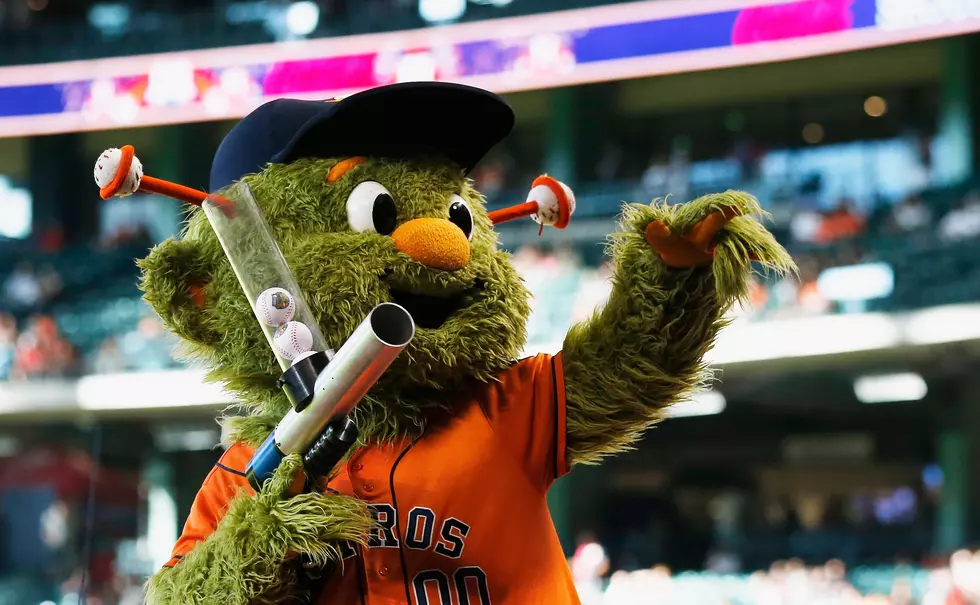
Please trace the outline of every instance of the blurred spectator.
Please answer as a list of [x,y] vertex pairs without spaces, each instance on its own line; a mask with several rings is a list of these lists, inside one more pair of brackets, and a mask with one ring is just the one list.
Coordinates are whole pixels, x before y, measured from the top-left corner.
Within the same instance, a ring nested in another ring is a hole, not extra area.
[[856,211],[852,199],[843,198],[835,209],[825,214],[815,235],[814,241],[818,243],[829,243],[853,238],[861,234],[865,226],[864,218]]
[[0,313],[0,380],[7,380],[12,374],[15,357],[17,332],[16,325],[14,318],[8,314]]
[[131,369],[148,370],[158,370],[173,367],[173,357],[171,353],[173,346],[172,336],[163,327],[158,318],[154,316],[147,316],[140,319],[136,329],[123,337],[120,348],[127,367]]
[[749,137],[743,135],[736,138],[733,148],[732,154],[734,158],[738,163],[740,172],[740,179],[744,182],[755,182],[761,175],[761,164],[765,154],[764,149]]
[[498,152],[494,156],[483,161],[471,173],[475,188],[479,191],[489,200],[495,199],[508,185],[508,178],[513,159],[504,152]]
[[50,253],[58,252],[64,247],[65,239],[64,229],[59,224],[58,226],[50,227],[42,231],[39,237],[38,244],[39,250],[43,252]]
[[980,235],[980,194],[974,191],[969,194],[948,213],[941,220],[939,226],[939,233],[942,238],[949,242],[972,238]]
[[932,213],[930,208],[919,195],[912,195],[904,199],[893,207],[888,227],[892,232],[907,233],[921,230],[930,226],[932,222]]
[[74,351],[70,344],[60,336],[56,323],[50,317],[42,316],[33,319],[26,330],[19,337],[16,345],[14,375],[21,378],[52,377],[61,377],[70,371],[74,361]]
[[592,532],[583,532],[577,539],[578,545],[570,563],[573,580],[583,605],[600,605],[603,601],[603,577],[609,567],[609,561],[604,548],[600,545]]
[[661,197],[670,196],[674,202],[687,201],[690,187],[690,162],[687,152],[683,150],[677,150],[669,156],[654,156],[641,178],[641,185],[645,194],[655,197]]
[[148,225],[141,222],[130,223],[103,234],[98,244],[102,250],[110,250],[122,246],[146,246],[148,249],[153,243],[153,239]]
[[35,307],[41,299],[42,295],[41,287],[31,264],[25,262],[19,264],[4,282],[3,289],[4,297],[8,305],[15,309],[24,310]]
[[601,183],[611,182],[617,180],[620,176],[624,154],[622,148],[614,142],[608,141],[603,146],[602,153],[595,169],[596,179]]
[[41,298],[44,302],[48,302],[56,298],[61,293],[62,285],[62,281],[58,272],[49,264],[44,264],[39,270],[36,276]]
[[118,341],[111,337],[104,340],[100,346],[92,367],[94,373],[103,374],[120,372],[126,370],[126,363],[119,346]]
[[816,212],[808,210],[798,210],[790,220],[789,227],[792,239],[797,242],[804,243],[809,243],[817,241],[819,231],[821,227],[822,217]]
[[644,191],[648,194],[655,197],[661,197],[665,195],[669,192],[669,181],[670,167],[666,156],[660,155],[651,158],[646,169],[643,173],[641,179],[641,185]]
[[797,295],[799,308],[807,315],[818,315],[828,312],[831,307],[830,302],[823,297],[819,290],[817,283],[820,271],[819,265],[815,259],[807,257],[797,262],[800,269],[800,287]]
[[741,564],[739,556],[733,551],[722,547],[713,549],[710,551],[705,563],[705,570],[721,574],[732,574],[738,572]]
[[770,287],[770,297],[773,317],[778,317],[792,314],[796,311],[799,298],[800,285],[796,279],[791,277],[785,277],[780,279]]

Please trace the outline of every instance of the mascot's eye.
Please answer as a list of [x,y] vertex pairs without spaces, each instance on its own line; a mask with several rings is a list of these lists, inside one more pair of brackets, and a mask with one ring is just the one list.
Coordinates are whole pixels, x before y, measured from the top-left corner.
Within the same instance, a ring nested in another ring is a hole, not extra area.
[[357,185],[350,194],[346,203],[349,225],[357,232],[374,231],[383,235],[389,235],[394,231],[397,219],[397,210],[393,199],[389,191],[379,183],[371,181],[366,181]]
[[449,210],[449,220],[461,229],[468,239],[471,239],[473,230],[473,217],[466,201],[460,196],[454,194],[451,199],[451,204]]

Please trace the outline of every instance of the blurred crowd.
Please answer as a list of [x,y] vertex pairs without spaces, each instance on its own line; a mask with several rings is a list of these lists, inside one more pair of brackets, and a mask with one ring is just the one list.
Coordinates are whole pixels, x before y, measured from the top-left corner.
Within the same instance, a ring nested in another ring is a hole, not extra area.
[[[932,231],[944,242],[953,243],[980,236],[980,192],[971,191],[955,202],[949,210],[938,216],[919,194],[910,195],[889,207],[880,227],[881,234],[896,236],[913,236]],[[808,244],[831,244],[849,241],[864,235],[868,227],[868,217],[859,211],[852,200],[843,198],[835,208],[823,212],[805,209],[793,213],[789,226],[793,242]]]
[[54,320],[47,316],[35,316],[26,322],[23,330],[18,331],[17,321],[9,314],[0,314],[0,379],[20,380],[67,376],[75,373],[79,359],[73,346],[62,337]]
[[22,329],[18,329],[18,323],[11,314],[0,312],[0,380],[29,380],[70,377],[85,373],[112,373],[116,372],[165,369],[176,365],[173,356],[174,340],[155,316],[148,315],[139,320],[134,329],[106,338],[93,355],[86,355],[64,337],[54,319],[47,315],[32,315],[22,323]]
[[[917,194],[889,207],[874,221],[846,199],[830,211],[802,210],[791,215],[788,222],[775,224],[777,229],[785,228],[787,242],[799,266],[799,275],[777,280],[753,279],[748,303],[732,312],[751,320],[811,316],[840,311],[838,304],[821,291],[818,279],[826,269],[875,261],[875,248],[862,239],[873,223],[876,235],[905,238],[928,237],[950,244],[980,237],[980,193],[970,192],[939,217]],[[51,315],[37,313],[65,296],[59,274],[50,266],[35,267],[23,262],[3,281],[0,311],[0,379],[25,379],[172,367],[176,364],[171,354],[175,342],[156,319],[149,315],[105,338],[95,351],[81,351],[63,335]],[[529,340],[535,344],[552,341],[572,323],[585,319],[608,297],[612,271],[599,246],[583,257],[583,251],[567,246],[548,249],[533,243],[520,247],[511,259],[534,295]]]
[[604,548],[593,540],[582,542],[569,562],[583,605],[975,605],[980,602],[980,551],[961,550],[937,565],[922,569],[899,566],[887,568],[861,568],[849,571],[841,560],[832,560],[821,565],[807,566],[800,560],[776,561],[767,570],[746,574],[703,572],[687,572],[674,575],[667,566],[657,565],[647,569],[611,571]]

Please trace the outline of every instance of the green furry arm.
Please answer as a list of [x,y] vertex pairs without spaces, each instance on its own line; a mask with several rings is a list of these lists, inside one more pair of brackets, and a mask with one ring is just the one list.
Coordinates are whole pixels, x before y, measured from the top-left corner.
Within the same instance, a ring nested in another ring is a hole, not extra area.
[[182,560],[171,568],[165,568],[151,578],[146,588],[146,605],[248,605],[281,603],[285,597],[297,597],[297,566],[286,564],[291,554],[303,553],[320,566],[340,561],[339,543],[343,541],[364,542],[373,522],[365,505],[345,496],[307,493],[283,500],[301,463],[297,456],[289,456],[260,494],[253,497],[243,494],[234,499],[212,535],[198,545]]
[[[746,297],[752,257],[759,260],[764,267],[781,272],[793,269],[793,260],[762,225],[748,215],[762,213],[755,199],[745,193],[727,192],[672,206],[661,203],[628,206],[613,245],[614,272],[612,293],[604,308],[592,318],[573,327],[564,340],[563,355],[566,392],[567,457],[570,463],[595,463],[604,456],[628,449],[644,432],[662,418],[664,409],[690,395],[709,375],[702,358],[725,323],[723,316],[735,300]],[[644,230],[654,221],[661,221],[674,234],[683,236],[710,213],[731,206],[742,215],[728,222],[716,238],[714,260],[700,268],[669,268],[647,241]]]

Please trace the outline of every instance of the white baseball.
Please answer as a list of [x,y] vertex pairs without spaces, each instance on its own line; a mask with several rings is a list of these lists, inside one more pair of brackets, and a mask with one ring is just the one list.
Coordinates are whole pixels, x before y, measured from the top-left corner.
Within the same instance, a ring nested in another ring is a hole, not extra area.
[[569,204],[569,214],[570,216],[574,214],[576,207],[576,201],[575,196],[572,190],[563,182],[559,181],[560,185],[564,191]]
[[256,299],[256,312],[268,326],[277,327],[292,320],[296,310],[295,298],[284,288],[274,287],[264,290]]
[[[95,180],[100,189],[109,185],[114,179],[118,171],[121,162],[122,154],[121,150],[117,148],[111,148],[103,152],[95,164],[94,173]],[[115,194],[119,196],[129,195],[137,191],[141,182],[143,175],[142,165],[138,158],[134,156],[127,176]]]
[[296,321],[289,321],[281,326],[276,332],[274,338],[274,344],[277,351],[281,356],[288,360],[292,360],[302,354],[312,350],[313,342],[313,335],[309,328],[303,323]]
[[[527,199],[528,202],[536,202],[538,205],[538,212],[531,216],[533,220],[544,225],[554,225],[559,222],[560,216],[560,208],[558,198],[552,189],[545,185],[538,185],[529,192]],[[559,183],[566,195],[569,205],[570,214],[574,212],[576,203],[574,195],[569,187],[563,183],[559,181]]]
[[538,206],[538,212],[531,217],[537,222],[546,225],[553,225],[559,220],[559,206],[557,197],[553,191],[545,185],[538,185],[529,192],[527,199],[528,202],[536,202]]

